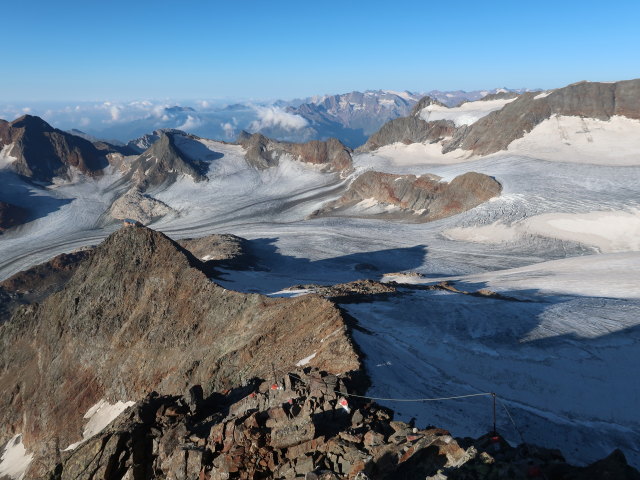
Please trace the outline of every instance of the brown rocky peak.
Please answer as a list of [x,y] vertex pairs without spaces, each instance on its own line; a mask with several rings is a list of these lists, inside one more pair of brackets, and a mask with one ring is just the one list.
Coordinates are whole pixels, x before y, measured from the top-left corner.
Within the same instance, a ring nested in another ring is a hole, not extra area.
[[14,144],[9,154],[17,159],[12,166],[18,173],[38,181],[49,182],[55,177],[70,178],[74,170],[90,176],[98,176],[108,164],[106,157],[107,152],[98,150],[90,141],[54,128],[39,117],[29,115],[25,115],[10,123],[6,122],[0,123],[0,146]]

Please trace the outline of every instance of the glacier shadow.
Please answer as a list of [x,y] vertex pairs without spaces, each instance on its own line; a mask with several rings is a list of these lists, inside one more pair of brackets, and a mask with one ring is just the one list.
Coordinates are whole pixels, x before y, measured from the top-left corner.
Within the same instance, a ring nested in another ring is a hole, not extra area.
[[51,197],[41,186],[25,181],[22,177],[13,172],[5,170],[0,170],[0,200],[17,206],[26,210],[27,214],[23,224],[46,216],[58,210],[73,201],[73,199],[64,199]]
[[254,263],[246,270],[229,271],[226,280],[230,282],[228,287],[258,293],[271,293],[294,285],[307,284],[317,284],[328,285],[365,279],[380,280],[386,273],[414,269],[423,264],[428,249],[424,246],[418,245],[413,247],[385,249],[376,251],[355,253],[317,260],[286,255],[278,251],[277,244],[278,238],[259,238],[248,241],[248,249]]

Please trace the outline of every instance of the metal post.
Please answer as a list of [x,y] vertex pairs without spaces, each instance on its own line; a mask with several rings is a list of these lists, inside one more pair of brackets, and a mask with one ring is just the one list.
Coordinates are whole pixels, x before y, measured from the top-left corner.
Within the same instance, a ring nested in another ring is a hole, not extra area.
[[492,393],[493,401],[493,435],[495,436],[497,435],[496,422],[496,393]]

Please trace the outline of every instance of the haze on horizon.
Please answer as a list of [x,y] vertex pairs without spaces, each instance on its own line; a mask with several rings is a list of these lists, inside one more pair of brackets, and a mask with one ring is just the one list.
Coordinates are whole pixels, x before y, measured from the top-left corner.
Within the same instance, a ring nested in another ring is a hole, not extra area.
[[176,98],[205,99],[283,99],[367,89],[422,90],[473,90],[499,87],[555,88],[581,80],[604,81],[638,77],[637,59],[640,43],[636,22],[640,12],[639,2],[543,1],[532,4],[521,2],[457,2],[455,8],[439,3],[410,0],[401,2],[325,2],[322,7],[291,1],[245,3],[240,9],[237,4],[196,0],[185,2],[152,1],[95,3],[70,0],[54,3],[37,0],[13,3],[3,27],[5,38],[13,40],[3,52],[3,72],[0,76],[0,102],[67,101],[90,101]]

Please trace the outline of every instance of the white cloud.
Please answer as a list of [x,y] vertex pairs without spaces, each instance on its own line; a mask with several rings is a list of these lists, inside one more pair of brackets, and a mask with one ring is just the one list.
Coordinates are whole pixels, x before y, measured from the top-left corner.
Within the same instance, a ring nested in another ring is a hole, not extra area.
[[80,120],[80,125],[84,127],[88,126],[91,122],[91,120],[87,117],[82,117]]
[[235,134],[235,126],[228,122],[226,123],[221,123],[220,125],[222,128],[225,134],[226,138],[233,138]]
[[303,128],[308,125],[308,121],[301,116],[290,113],[279,107],[271,106],[252,106],[258,115],[258,119],[252,122],[248,128],[252,131],[259,131],[266,128],[273,127],[279,127],[288,130],[294,130]]
[[121,111],[121,107],[116,105],[112,105],[109,110],[110,112],[111,117],[111,121],[118,121],[120,118]]
[[178,126],[177,129],[188,131],[196,128],[202,125],[202,120],[197,117],[188,114],[187,118],[183,124]]

